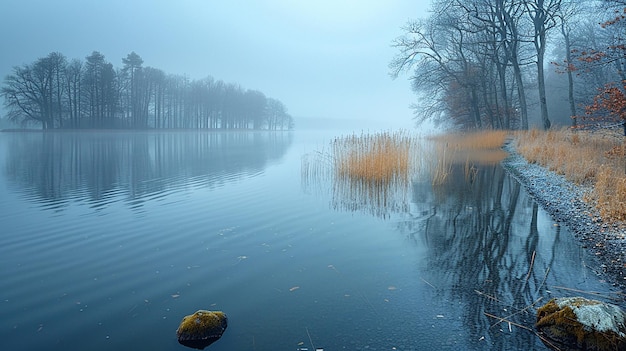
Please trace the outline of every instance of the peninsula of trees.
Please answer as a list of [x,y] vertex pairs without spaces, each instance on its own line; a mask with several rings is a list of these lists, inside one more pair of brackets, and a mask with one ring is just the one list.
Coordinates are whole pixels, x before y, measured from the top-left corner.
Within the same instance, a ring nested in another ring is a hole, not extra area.
[[285,130],[293,128],[293,118],[288,114],[285,105],[277,99],[266,97],[261,91],[245,89],[236,84],[228,83],[209,77],[197,81],[184,76],[168,74],[157,68],[144,67],[142,58],[133,51],[122,59],[122,68],[115,68],[99,51],[93,51],[84,61],[79,59],[68,60],[62,53],[54,52],[29,64],[15,67],[5,79],[0,93],[8,110],[7,116],[9,120],[24,125],[39,125],[44,129],[72,129],[83,128],[128,129],[219,129]]

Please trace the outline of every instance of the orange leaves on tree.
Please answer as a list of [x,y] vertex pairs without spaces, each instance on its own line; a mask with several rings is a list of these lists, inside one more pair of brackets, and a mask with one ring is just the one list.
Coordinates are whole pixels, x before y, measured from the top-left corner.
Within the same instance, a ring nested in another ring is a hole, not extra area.
[[[600,89],[598,94],[594,98],[592,104],[585,107],[585,115],[582,119],[589,121],[617,122],[621,120],[626,122],[626,80],[618,83],[611,83]],[[572,54],[578,55],[577,59],[581,64],[598,63],[608,63],[612,61],[614,56],[622,57],[626,52],[626,45],[621,43],[607,47],[606,51],[592,50],[572,50]],[[619,22],[626,20],[626,7],[622,10],[616,11],[616,17],[601,24],[602,28],[613,25]],[[570,71],[577,69],[568,65],[567,69]],[[626,123],[623,130],[626,136]],[[579,124],[578,127],[583,127]]]
[[578,70],[578,66],[577,68],[573,63],[566,62],[568,61],[564,59],[562,63],[556,62],[551,62],[552,65],[555,66],[555,71],[560,74],[570,72],[574,72]]
[[607,54],[606,52],[593,50],[588,50],[590,51],[584,51],[580,52],[580,54],[577,59],[582,62],[587,63],[597,62],[601,60],[608,55]]
[[584,119],[597,121],[618,120],[626,120],[626,96],[624,93],[625,86],[621,89],[610,83],[600,90],[599,94],[594,97],[593,103],[585,108],[586,112],[586,118]]

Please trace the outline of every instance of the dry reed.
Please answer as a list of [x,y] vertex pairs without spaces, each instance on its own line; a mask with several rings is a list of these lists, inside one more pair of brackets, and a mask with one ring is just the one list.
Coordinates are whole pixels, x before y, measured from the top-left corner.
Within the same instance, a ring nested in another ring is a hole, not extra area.
[[378,182],[386,182],[398,179],[406,179],[409,175],[411,155],[411,148],[414,143],[412,138],[405,132],[385,132],[374,134],[363,134],[359,136],[353,135],[346,137],[336,138],[332,143],[332,152],[336,173],[338,177]]
[[415,148],[418,144],[415,138],[410,136],[404,131],[384,133],[353,135],[334,139],[332,143],[332,160],[334,177],[333,186],[333,207],[337,209],[364,210],[378,217],[386,217],[392,212],[404,212],[408,210],[408,198],[410,179],[415,167],[412,155],[416,154]]
[[609,221],[626,220],[626,175],[625,152],[626,148],[623,137],[617,133],[576,131],[563,129],[543,132],[536,130],[515,133],[516,146],[519,153],[526,158],[529,162],[538,164],[562,175],[574,183],[591,186],[592,191],[587,200],[596,206],[601,216]]
[[333,208],[352,211],[365,210],[377,216],[385,217],[391,212],[405,212],[408,208],[408,196],[411,182],[421,177],[429,177],[433,185],[444,185],[451,174],[453,165],[463,161],[467,179],[475,177],[478,170],[476,163],[497,163],[505,156],[501,148],[507,136],[506,132],[494,131],[466,134],[458,134],[434,137],[428,144],[404,131],[343,136],[336,138],[331,142],[330,152],[318,152],[302,156],[302,174],[304,187],[311,188],[322,180],[330,180],[332,184]]
[[471,179],[475,177],[478,171],[477,164],[491,164],[499,162],[507,155],[501,148],[509,135],[506,131],[483,131],[478,132],[459,134],[446,134],[437,136],[432,138],[436,145],[434,155],[436,162],[430,162],[436,166],[432,171],[432,181],[433,185],[440,185],[445,184],[451,172],[452,165],[456,163],[464,163],[464,171],[466,179]]
[[449,176],[452,172],[452,168],[451,155],[455,150],[449,150],[448,144],[439,143],[436,147],[436,163],[434,163],[435,166],[432,172],[432,185],[440,185],[445,184]]
[[436,136],[433,139],[440,142],[444,142],[452,148],[457,150],[470,149],[475,150],[500,149],[508,137],[508,132],[501,130],[493,130],[489,131],[485,131],[466,133],[453,133]]
[[365,211],[379,217],[386,217],[393,212],[404,212],[408,210],[408,204],[410,181],[422,162],[418,139],[403,131],[343,136],[336,138],[331,142],[330,152],[317,152],[302,156],[302,172],[303,184],[308,190],[329,180],[332,185],[332,204],[335,209],[354,211]]

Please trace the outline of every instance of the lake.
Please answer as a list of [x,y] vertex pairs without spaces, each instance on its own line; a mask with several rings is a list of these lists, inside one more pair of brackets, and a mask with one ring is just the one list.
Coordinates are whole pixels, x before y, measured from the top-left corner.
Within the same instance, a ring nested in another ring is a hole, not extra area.
[[609,296],[612,288],[593,273],[594,262],[567,229],[556,224],[498,163],[479,164],[470,178],[460,165],[453,165],[445,186],[436,186],[426,177],[414,177],[408,184],[374,193],[338,181],[327,175],[303,172],[303,160],[309,155],[323,155],[333,137],[349,133],[324,131],[294,132],[114,132],[0,133],[0,343],[2,350],[183,350],[174,333],[183,317],[199,309],[222,310],[229,316],[228,329],[208,350],[295,350],[301,347],[322,347],[326,350],[482,350],[547,349],[536,335],[516,324],[531,328],[535,320],[534,307],[556,297],[595,291]]

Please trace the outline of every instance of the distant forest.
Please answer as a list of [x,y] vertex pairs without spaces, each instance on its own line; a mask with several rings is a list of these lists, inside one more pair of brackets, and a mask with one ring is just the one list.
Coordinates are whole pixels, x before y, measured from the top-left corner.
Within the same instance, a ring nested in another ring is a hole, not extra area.
[[527,129],[534,124],[548,130],[555,122],[579,128],[595,125],[620,126],[626,118],[626,0],[431,0],[431,10],[428,17],[409,21],[403,28],[403,34],[392,43],[398,52],[389,67],[393,76],[408,74],[420,102],[414,106],[417,122],[427,120],[442,123],[460,129]]
[[133,51],[122,59],[122,68],[116,68],[97,50],[83,60],[77,59],[68,60],[62,53],[54,52],[29,64],[15,67],[4,80],[0,93],[8,110],[7,116],[9,120],[22,125],[39,125],[44,129],[67,129],[90,128],[123,129],[220,129],[283,130],[292,129],[294,125],[292,116],[287,113],[287,109],[281,101],[267,97],[261,91],[244,89],[238,84],[228,83],[209,77],[195,81],[184,76],[168,74],[159,69],[143,66],[143,59]]

